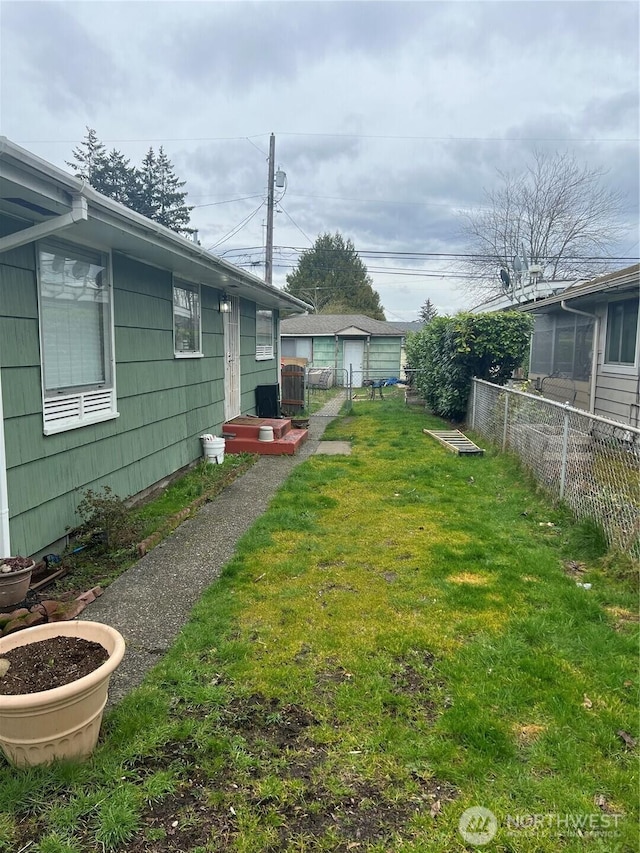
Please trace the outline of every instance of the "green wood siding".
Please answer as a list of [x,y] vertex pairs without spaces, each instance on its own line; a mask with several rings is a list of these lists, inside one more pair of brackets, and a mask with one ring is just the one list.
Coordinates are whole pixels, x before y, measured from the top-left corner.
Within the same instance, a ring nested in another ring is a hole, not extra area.
[[[80,522],[75,511],[84,490],[108,485],[123,498],[140,492],[201,456],[200,434],[220,431],[223,420],[224,395],[223,328],[218,308],[219,292],[202,287],[202,358],[173,358],[172,274],[116,254],[112,255],[117,399],[120,418],[48,436],[43,436],[39,331],[34,245],[0,255],[0,343],[11,536],[13,553],[33,554],[55,541]],[[259,362],[255,361],[255,304],[241,300],[242,411],[255,412],[255,385],[277,381],[277,361]],[[7,233],[16,228],[6,221],[0,221],[0,232]],[[72,242],[70,231],[64,237]]]
[[313,358],[311,366],[316,367],[327,367],[336,368],[336,350],[334,337],[324,336],[326,337],[313,337]]
[[[279,373],[277,355],[277,351],[273,359],[256,361],[256,310],[260,307],[251,302],[241,299],[240,310],[241,385],[241,413],[246,414],[256,414],[255,388],[259,385],[275,383],[279,381]],[[277,343],[274,337],[274,350]]]
[[368,370],[372,377],[377,378],[385,378],[396,377],[400,378],[401,361],[401,337],[372,337],[369,346],[369,351]]

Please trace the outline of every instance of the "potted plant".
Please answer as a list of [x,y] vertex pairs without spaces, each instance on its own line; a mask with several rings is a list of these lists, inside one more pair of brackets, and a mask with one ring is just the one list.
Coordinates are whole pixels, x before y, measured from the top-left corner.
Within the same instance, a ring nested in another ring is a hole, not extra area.
[[[107,696],[110,677],[121,661],[125,650],[124,640],[118,631],[102,623],[81,620],[51,623],[25,629],[0,639],[0,658],[14,650],[59,637],[75,638],[98,644],[107,652],[107,658],[92,671],[65,684],[36,692],[0,696],[0,747],[10,762],[19,767],[23,767],[46,763],[56,759],[83,759],[88,757],[96,746]],[[8,659],[4,658],[3,671],[11,670],[6,665]],[[5,673],[0,670],[0,690]],[[51,666],[58,665],[52,656]]]
[[30,585],[32,572],[36,562],[29,558],[19,556],[11,557],[0,558],[0,609],[19,603],[25,599]]
[[291,424],[293,428],[298,429],[309,429],[310,420],[309,416],[304,410],[300,410],[300,411],[292,415],[291,416]]

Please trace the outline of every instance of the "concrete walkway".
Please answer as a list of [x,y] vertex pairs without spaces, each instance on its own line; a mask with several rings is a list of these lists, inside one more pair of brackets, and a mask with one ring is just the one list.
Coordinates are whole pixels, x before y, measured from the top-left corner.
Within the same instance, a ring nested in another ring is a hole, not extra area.
[[295,467],[317,451],[321,437],[328,423],[337,416],[346,396],[341,393],[310,419],[309,438],[295,456],[264,456],[211,502],[204,505],[193,518],[189,519],[107,588],[103,594],[82,613],[80,618],[107,623],[121,632],[127,644],[124,660],[112,677],[108,705],[115,704],[143,681],[146,674],[173,643],[202,593],[218,578],[223,567],[233,556],[238,539],[266,509],[273,495]]

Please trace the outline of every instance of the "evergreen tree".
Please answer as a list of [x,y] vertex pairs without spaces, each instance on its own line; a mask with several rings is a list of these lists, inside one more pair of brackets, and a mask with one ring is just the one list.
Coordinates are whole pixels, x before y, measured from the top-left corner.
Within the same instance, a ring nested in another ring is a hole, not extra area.
[[419,319],[426,325],[432,321],[438,314],[437,310],[428,298],[421,307],[419,313]]
[[87,133],[85,139],[72,152],[73,161],[66,161],[66,165],[73,167],[75,176],[82,178],[93,187],[98,173],[103,169],[107,158],[105,146],[99,141],[95,130],[86,126]]
[[130,160],[114,147],[107,155],[104,144],[99,141],[95,130],[87,126],[87,134],[82,143],[72,151],[73,161],[66,161],[75,171],[76,176],[82,178],[99,192],[183,235],[195,233],[189,226],[191,208],[184,203],[188,193],[182,189],[186,182],[178,179],[174,172],[173,166],[161,146],[157,156],[151,147],[138,169],[130,165]]
[[130,160],[126,159],[123,154],[114,148],[102,161],[95,173],[92,184],[96,190],[134,210],[138,210],[140,195],[140,183],[137,171],[134,167],[130,166]]
[[187,183],[178,179],[174,172],[173,166],[161,145],[157,156],[151,146],[143,160],[141,168],[138,173],[140,190],[139,211],[144,215],[182,234],[192,234],[194,229],[189,228],[190,212],[193,208],[186,205],[185,200],[188,193],[180,189]]
[[157,166],[157,162],[154,150],[151,146],[142,161],[141,167],[138,171],[139,186],[140,190],[138,212],[154,220],[158,210]]
[[360,313],[375,319],[385,320],[379,294],[372,288],[372,281],[363,262],[358,255],[352,242],[337,232],[333,235],[326,233],[319,236],[311,249],[303,252],[293,273],[288,275],[284,291],[313,305],[316,313]]

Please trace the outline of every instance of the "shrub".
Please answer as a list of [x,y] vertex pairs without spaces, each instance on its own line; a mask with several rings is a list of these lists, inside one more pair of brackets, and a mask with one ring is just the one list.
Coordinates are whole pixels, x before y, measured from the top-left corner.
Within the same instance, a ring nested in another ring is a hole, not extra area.
[[129,548],[136,544],[140,529],[140,523],[135,521],[124,500],[113,493],[109,486],[105,486],[101,491],[86,490],[77,508],[77,512],[81,516],[83,523],[79,531],[79,540],[110,552]]
[[416,383],[433,413],[450,420],[462,420],[465,414],[472,380],[476,376],[502,385],[509,379],[513,371],[522,364],[528,351],[528,344],[533,322],[529,316],[516,312],[477,315],[462,313],[452,316],[436,317],[422,331],[409,336],[407,342],[407,357],[416,369]]

